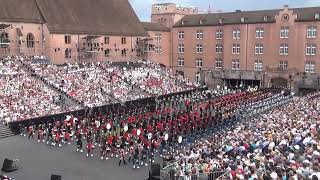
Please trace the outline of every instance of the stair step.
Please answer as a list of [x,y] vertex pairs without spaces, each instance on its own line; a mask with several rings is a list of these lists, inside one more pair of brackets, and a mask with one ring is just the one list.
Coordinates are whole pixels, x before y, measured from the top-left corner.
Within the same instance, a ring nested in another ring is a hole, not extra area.
[[1,123],[0,124],[0,138],[4,138],[12,136],[16,135],[11,131],[11,129],[10,128]]

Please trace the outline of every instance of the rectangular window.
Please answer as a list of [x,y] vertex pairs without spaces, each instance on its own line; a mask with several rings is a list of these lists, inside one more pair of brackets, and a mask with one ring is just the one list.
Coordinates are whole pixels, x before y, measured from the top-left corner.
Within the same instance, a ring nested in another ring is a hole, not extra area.
[[184,52],[184,44],[179,44],[178,47],[178,53],[183,54]]
[[200,40],[203,39],[203,31],[201,30],[197,30],[196,35],[196,39]]
[[232,49],[232,54],[240,54],[240,44],[233,44]]
[[178,34],[178,40],[184,40],[184,31],[179,31]]
[[122,57],[123,56],[127,56],[127,50],[126,49],[122,49],[121,52]]
[[109,57],[110,55],[110,49],[105,49],[105,57]]
[[65,51],[65,58],[70,59],[71,57],[71,49],[70,48],[66,48]]
[[184,58],[178,58],[178,66],[180,67],[184,66]]
[[264,28],[256,28],[256,38],[262,39],[264,36]]
[[240,60],[238,59],[233,59],[232,62],[232,70],[240,70]]
[[311,56],[312,56],[316,55],[316,51],[317,47],[316,44],[307,44],[306,49],[306,55]]
[[196,67],[202,67],[203,64],[202,59],[203,58],[197,58],[196,61]]
[[256,44],[255,47],[255,53],[256,55],[261,54],[263,54],[263,50],[264,52],[263,47],[264,49],[263,45],[264,44]]
[[139,45],[140,43],[141,38],[136,38],[136,44]]
[[223,59],[221,58],[216,58],[215,61],[215,68],[218,69],[222,69],[223,67]]
[[162,47],[160,46],[156,46],[155,49],[155,54],[160,54],[158,55],[162,54]]
[[65,44],[71,44],[71,36],[69,35],[65,35]]
[[288,44],[282,44],[280,45],[279,54],[282,55],[288,55]]
[[197,72],[195,76],[195,81],[198,83],[200,83],[201,79],[201,75],[200,72]]
[[196,47],[196,53],[203,53],[203,48],[202,44],[197,44]]
[[262,60],[255,60],[254,69],[256,71],[262,71],[263,67],[263,65]]
[[280,31],[280,38],[289,38],[289,28],[287,27],[282,27]]
[[221,44],[216,44],[216,53],[218,54],[222,54],[223,52],[223,45]]
[[279,67],[281,70],[285,70],[288,69],[288,61],[280,61],[279,66]]
[[223,39],[223,30],[217,30],[216,33],[216,39]]
[[316,38],[317,34],[317,26],[311,26],[307,27],[307,38]]
[[110,42],[110,38],[108,37],[104,37],[104,44],[109,44]]
[[[0,35],[0,48],[9,48],[10,44],[9,34],[6,32],[2,32]],[[20,39],[19,44],[21,41]]]
[[160,33],[156,33],[155,36],[155,41],[157,42],[161,42],[162,38],[162,34]]
[[126,44],[126,37],[122,37],[121,40],[122,44]]
[[233,39],[240,39],[241,33],[240,29],[234,29],[233,32]]
[[305,72],[308,73],[315,73],[315,66],[316,68],[315,63],[314,61],[306,61],[305,66]]

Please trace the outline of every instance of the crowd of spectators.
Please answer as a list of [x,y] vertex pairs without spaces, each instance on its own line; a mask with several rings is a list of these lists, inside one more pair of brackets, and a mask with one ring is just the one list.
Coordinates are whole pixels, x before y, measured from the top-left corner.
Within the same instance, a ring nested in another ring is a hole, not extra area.
[[[55,87],[61,90],[85,105],[91,107],[95,106],[99,106],[113,102],[111,97],[106,93],[111,89],[112,85],[111,78],[111,72],[102,70],[99,65],[89,63],[87,64],[80,64],[56,65],[48,64],[50,65],[34,64],[30,64],[34,69],[36,74],[38,74],[45,80],[51,84]],[[112,71],[114,69],[106,69]]]
[[194,88],[195,86],[194,84],[189,82],[180,75],[175,75],[165,68],[158,64],[156,64],[147,61],[143,66],[138,68],[130,69],[124,72],[124,77],[129,78],[132,83],[147,92],[153,95],[160,95],[167,94],[184,91],[189,90]]
[[156,96],[178,92],[194,89],[196,87],[195,84],[188,82],[180,76],[173,75],[169,70],[159,65],[149,61],[144,61],[138,62],[141,66],[123,67],[114,65],[111,63],[92,63],[70,64],[58,65],[34,63],[29,59],[24,59],[24,62],[31,66],[35,71],[35,73],[39,75],[51,84],[60,89],[80,102],[89,107],[100,106],[111,103],[118,102],[122,102],[140,99],[152,96]]
[[53,99],[60,95],[60,94],[44,84],[43,82],[33,77],[27,72],[26,72],[18,62],[12,59],[7,58],[0,60],[0,70],[1,68],[0,77],[0,119],[7,121],[17,121],[21,120],[30,119],[36,117],[44,116],[71,110],[75,109],[77,108],[72,106],[67,108],[54,103]]
[[[10,121],[15,121],[54,114],[72,110],[76,110],[85,107],[96,107],[116,103],[129,101],[183,91],[189,90],[195,88],[195,84],[188,83],[181,77],[174,75],[167,69],[149,61],[141,61],[131,66],[124,67],[112,64],[111,62],[81,63],[56,65],[52,64],[43,57],[8,57],[0,60],[0,75],[1,103],[0,118]],[[71,99],[76,101],[75,105],[67,105],[63,107],[53,102],[54,97],[65,95]]]
[[[244,120],[233,128],[226,127],[221,131],[212,134],[212,137],[204,139],[191,146],[176,153],[176,157],[180,160],[174,164],[175,174],[176,178],[185,179],[195,177],[201,179],[208,179],[209,172],[220,171],[228,172],[225,177],[227,179],[282,179],[287,180],[308,179],[320,179],[320,123],[319,119],[320,115],[320,97],[318,93],[311,96],[303,97],[296,97],[292,100],[277,108],[272,108],[273,100],[284,102],[288,102],[287,98],[283,97],[272,97],[268,100],[261,101],[255,104],[253,109],[247,109],[251,114],[255,111],[259,114]],[[268,110],[262,113],[261,110]]]

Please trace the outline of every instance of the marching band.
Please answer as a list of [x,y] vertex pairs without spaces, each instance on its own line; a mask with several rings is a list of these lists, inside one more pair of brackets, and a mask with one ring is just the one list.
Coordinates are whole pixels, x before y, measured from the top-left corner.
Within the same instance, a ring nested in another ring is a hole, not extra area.
[[[77,152],[83,153],[83,140],[86,140],[86,155],[88,158],[94,156],[94,151],[99,151],[100,146],[100,156],[101,160],[108,160],[114,156],[119,158],[119,166],[128,162],[132,164],[133,168],[139,168],[144,165],[147,166],[150,162],[154,162],[156,152],[162,157],[169,155],[177,149],[196,141],[198,135],[209,130],[220,128],[234,123],[242,116],[249,114],[255,110],[273,103],[274,99],[283,94],[280,89],[260,89],[262,90],[239,91],[235,91],[225,95],[215,94],[209,99],[206,93],[201,92],[164,99],[158,103],[154,109],[142,108],[128,110],[127,112],[118,112],[98,113],[91,116],[81,117],[76,117],[72,115],[68,115],[63,121],[57,121],[53,123],[36,125],[32,124],[24,129],[23,135],[28,134],[28,138],[34,138],[34,134],[37,134],[38,142],[45,142],[53,146],[59,146],[75,143]],[[117,122],[113,121],[117,118]]]

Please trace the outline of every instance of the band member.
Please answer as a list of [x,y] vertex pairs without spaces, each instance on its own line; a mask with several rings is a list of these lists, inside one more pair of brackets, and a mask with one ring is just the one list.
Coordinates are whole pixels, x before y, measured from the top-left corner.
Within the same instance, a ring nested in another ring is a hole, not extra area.
[[43,127],[39,127],[38,134],[38,142],[43,141],[44,143],[44,132],[42,128]]
[[52,128],[50,124],[49,127],[47,129],[47,134],[46,132],[47,136],[47,140],[46,138],[47,141],[47,144],[50,144],[48,143],[52,144],[52,137],[53,139]]
[[110,159],[107,157],[107,152],[108,146],[107,142],[105,140],[101,140],[103,141],[100,143],[102,143],[101,146],[101,153],[100,151],[101,155],[101,159],[102,161],[105,157],[106,160]]
[[66,144],[67,142],[70,146],[71,143],[70,142],[70,134],[68,130],[67,130],[64,135],[64,140]]
[[82,146],[83,146],[81,134],[79,134],[77,140],[77,151],[76,149],[77,153],[79,150],[82,154],[83,151]]
[[120,156],[119,165],[120,167],[122,160],[125,166],[126,164],[125,157],[125,153],[124,146],[123,143],[120,147],[120,151],[118,152],[120,152]]
[[57,130],[56,133],[55,139],[56,145],[57,143],[59,147],[63,146],[61,144],[61,135],[60,130]]
[[34,130],[32,125],[28,127],[28,136],[29,140],[31,136],[33,140],[34,136]]
[[143,145],[141,152],[140,151],[141,156],[140,163],[141,167],[144,163],[146,167],[147,165],[148,167],[148,149],[146,144],[144,147]]
[[140,149],[136,148],[134,153],[133,160],[133,167],[134,169],[137,168],[139,169],[140,168],[139,163],[139,150]]
[[129,157],[128,161],[130,164],[131,160],[132,158],[133,160],[134,156],[134,152],[133,141],[130,142],[129,153]]
[[87,147],[87,155],[85,156],[89,157],[89,156],[93,157],[93,150],[94,148],[92,142],[88,142]]

